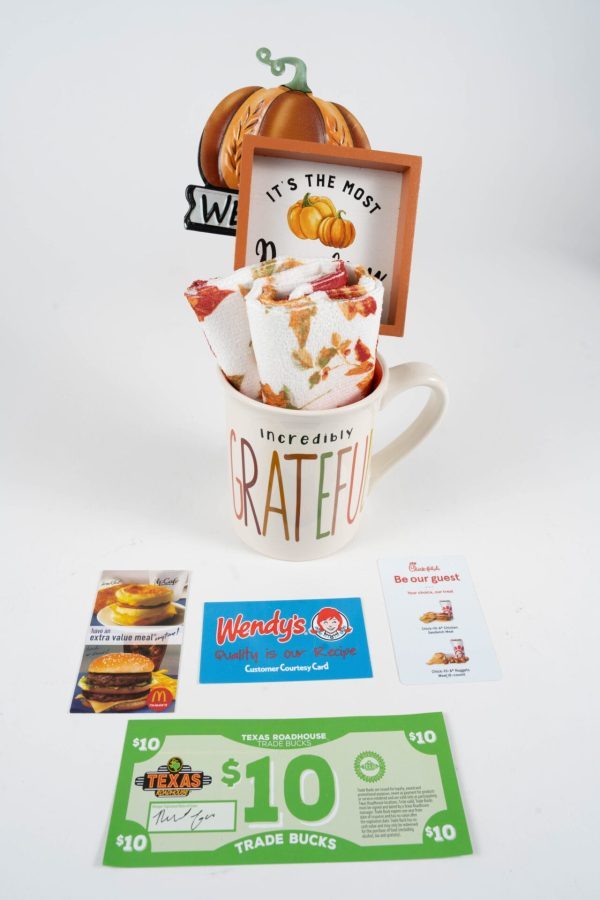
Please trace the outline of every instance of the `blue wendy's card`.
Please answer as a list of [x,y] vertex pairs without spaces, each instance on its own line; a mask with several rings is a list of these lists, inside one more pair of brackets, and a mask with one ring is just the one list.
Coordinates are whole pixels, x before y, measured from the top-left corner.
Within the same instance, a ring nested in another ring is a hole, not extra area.
[[204,609],[200,681],[204,683],[225,683],[360,678],[373,677],[360,597],[274,601],[205,602]]

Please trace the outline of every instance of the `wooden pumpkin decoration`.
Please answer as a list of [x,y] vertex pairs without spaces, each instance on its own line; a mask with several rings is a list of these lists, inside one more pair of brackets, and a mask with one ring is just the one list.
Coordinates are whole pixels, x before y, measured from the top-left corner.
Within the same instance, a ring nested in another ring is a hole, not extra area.
[[317,235],[318,239],[326,246],[338,248],[345,248],[351,245],[355,238],[356,232],[353,223],[348,220],[340,218],[345,211],[341,210],[334,214],[322,219],[319,225]]
[[269,67],[273,75],[281,75],[287,64],[295,66],[295,75],[288,84],[270,88],[251,86],[238,89],[224,98],[210,115],[202,134],[199,151],[199,169],[207,184],[217,187],[237,190],[239,186],[241,155],[243,139],[249,135],[261,135],[331,144],[348,147],[370,147],[366,133],[352,113],[339,104],[322,100],[314,95],[307,84],[306,65],[300,58],[288,57],[272,60],[269,48],[262,48],[257,51],[257,58]]
[[303,199],[293,204],[288,211],[287,218],[289,227],[294,234],[301,239],[317,239],[320,226],[325,218],[335,216],[336,212],[335,206],[330,199],[326,197],[312,196],[307,192]]

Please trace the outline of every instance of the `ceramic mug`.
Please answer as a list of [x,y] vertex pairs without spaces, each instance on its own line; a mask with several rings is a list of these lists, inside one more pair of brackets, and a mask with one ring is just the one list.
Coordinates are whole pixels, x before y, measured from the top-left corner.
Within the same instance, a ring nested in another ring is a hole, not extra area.
[[[359,402],[329,410],[289,410],[271,406],[252,400],[238,391],[220,374],[225,390],[230,486],[234,528],[241,540],[260,553],[283,560],[312,560],[332,554],[348,543],[356,533],[368,490],[398,461],[417,445],[431,430],[441,417],[447,401],[447,390],[440,376],[427,364],[410,362],[388,368],[383,359],[377,356],[373,391]],[[371,454],[373,430],[378,411],[399,394],[409,389],[424,386],[431,389],[426,405],[410,426],[376,454]]]

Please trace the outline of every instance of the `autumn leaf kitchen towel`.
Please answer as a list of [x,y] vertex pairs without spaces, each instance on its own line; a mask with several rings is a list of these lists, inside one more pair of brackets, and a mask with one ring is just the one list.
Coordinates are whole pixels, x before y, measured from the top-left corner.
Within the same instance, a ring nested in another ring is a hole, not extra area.
[[206,338],[224,374],[233,386],[251,398],[288,409],[319,409],[332,408],[356,401],[368,392],[373,375],[383,296],[383,285],[359,266],[355,269],[338,260],[279,258],[263,264],[243,268],[226,277],[194,282],[185,294],[203,327]]
[[207,342],[225,377],[242,393],[254,399],[260,399],[260,384],[256,362],[252,348],[250,332],[245,307],[244,294],[253,282],[250,268],[240,270],[227,277],[194,281],[184,293],[203,328]]
[[325,274],[337,274],[337,278],[327,279],[327,284],[345,283],[338,262],[318,259],[310,260],[298,260],[291,258],[281,258],[263,264],[242,268],[225,277],[194,281],[184,293],[203,328],[206,339],[223,373],[234,387],[253,399],[261,399],[261,389],[245,305],[245,297],[255,281],[260,280],[262,284],[266,278],[276,291],[288,292],[293,286],[303,282],[308,282]]
[[263,402],[290,409],[325,409],[338,407],[360,400],[370,389],[373,376],[383,299],[383,284],[364,270],[341,263],[346,274],[345,283],[340,286],[316,282],[311,285],[296,281],[296,285],[285,297],[268,279],[256,281],[246,297],[246,306],[261,385]]

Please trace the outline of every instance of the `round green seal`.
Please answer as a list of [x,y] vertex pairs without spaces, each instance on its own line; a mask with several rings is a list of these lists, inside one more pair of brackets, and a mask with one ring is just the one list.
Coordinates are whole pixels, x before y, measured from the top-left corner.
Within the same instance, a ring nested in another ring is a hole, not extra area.
[[172,757],[167,764],[167,768],[170,773],[176,774],[182,769],[183,765],[181,758],[177,757]]
[[364,751],[355,758],[354,765],[354,770],[357,776],[362,780],[366,782],[374,782],[378,781],[384,776],[386,769],[385,762],[381,755],[373,751]]

